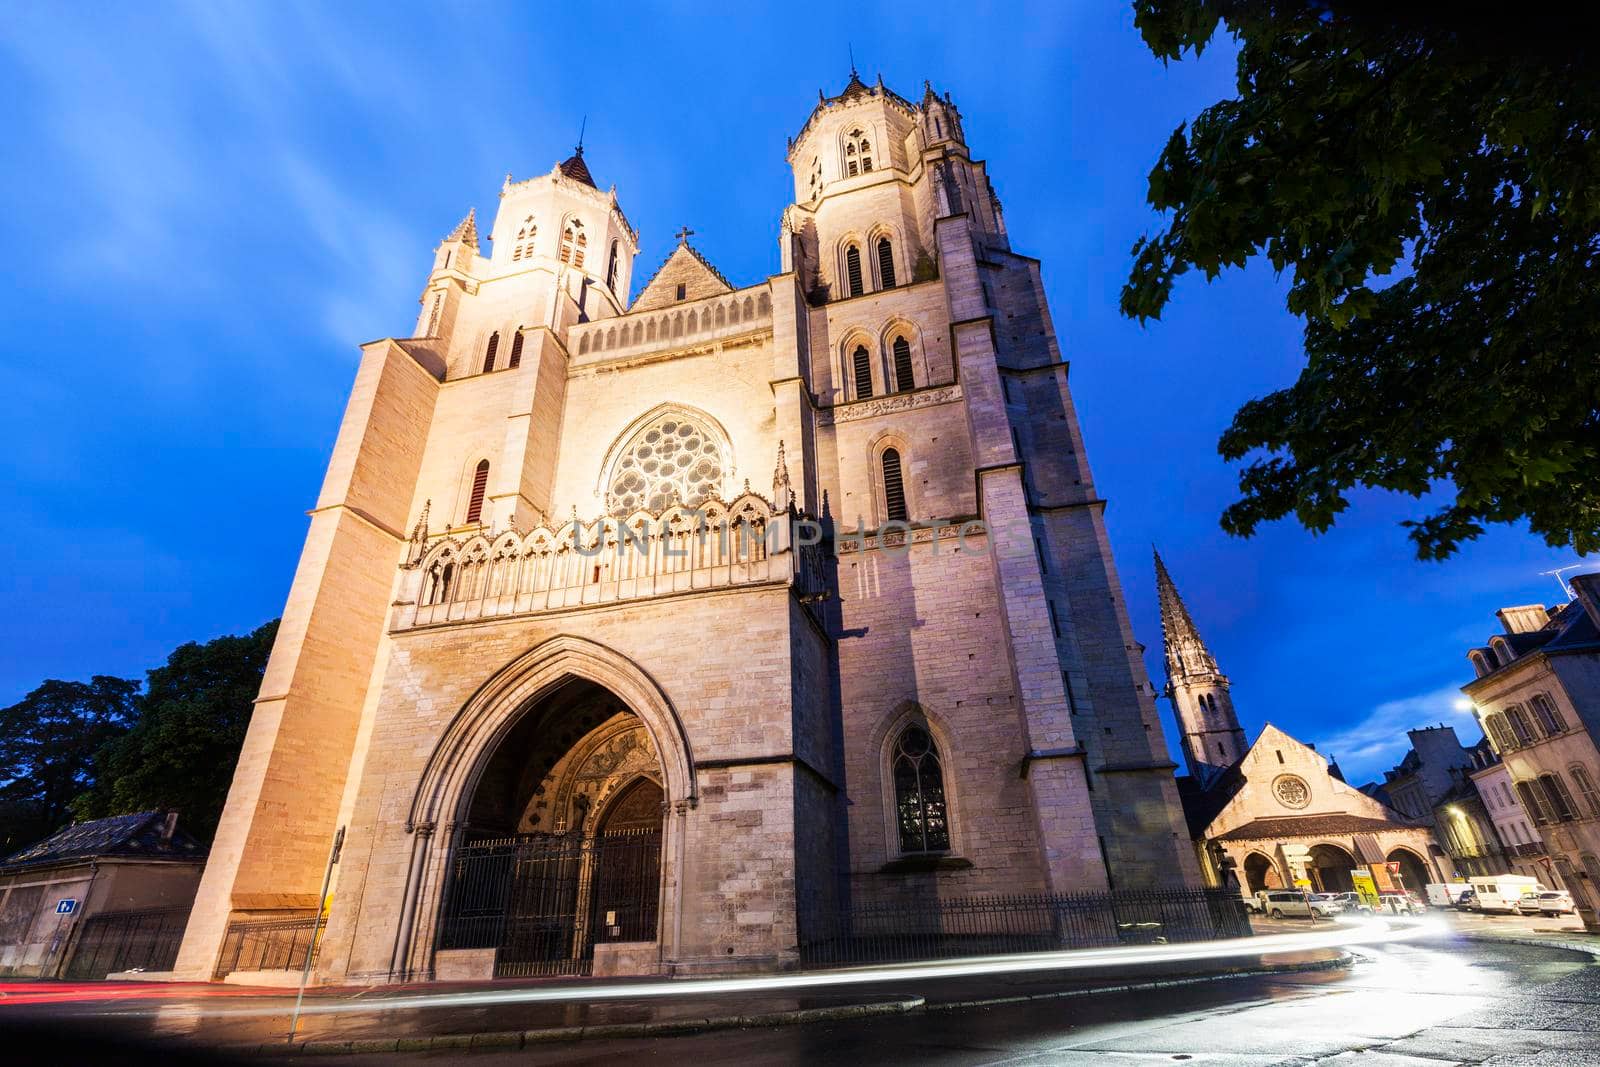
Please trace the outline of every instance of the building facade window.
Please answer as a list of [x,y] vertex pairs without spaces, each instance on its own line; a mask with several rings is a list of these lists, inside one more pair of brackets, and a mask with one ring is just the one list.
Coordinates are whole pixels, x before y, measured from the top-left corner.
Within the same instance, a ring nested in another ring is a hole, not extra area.
[[1535,720],[1541,730],[1548,736],[1554,736],[1565,731],[1566,727],[1563,719],[1548,696],[1541,693],[1533,696],[1529,703]]
[[893,288],[896,284],[896,280],[892,247],[890,239],[886,237],[880,237],[876,243],[876,252],[879,269],[880,288]]
[[731,457],[724,453],[723,437],[700,419],[681,410],[671,410],[641,427],[614,458],[606,479],[609,510],[614,515],[625,515],[640,509],[659,512],[675,504],[694,506],[719,495],[725,470],[731,468]]
[[1574,764],[1569,767],[1569,772],[1583,802],[1588,817],[1600,817],[1600,795],[1597,791],[1593,780],[1585,767],[1580,764]]
[[909,342],[902,336],[896,336],[891,344],[895,377],[895,387],[897,391],[906,392],[915,388],[912,358]]
[[499,344],[499,332],[493,332],[490,337],[487,344],[484,362],[482,369],[485,374],[494,370],[496,356]]
[[921,725],[912,724],[905,727],[896,738],[892,762],[892,769],[900,847],[904,853],[948,852],[950,848],[949,824],[940,756],[931,736]]
[[852,374],[855,399],[866,399],[873,396],[870,355],[865,345],[857,345],[852,354]]
[[881,460],[886,521],[895,522],[908,522],[908,511],[904,487],[901,456],[896,448],[887,448],[882,454]]
[[1555,821],[1554,815],[1542,790],[1533,781],[1525,780],[1514,783],[1515,790],[1524,809],[1533,820],[1536,826],[1549,824]]
[[848,296],[853,297],[862,295],[864,290],[861,255],[860,248],[852,243],[846,250],[845,256],[846,274],[846,290]]
[[1518,746],[1523,746],[1532,744],[1538,740],[1538,735],[1533,731],[1525,714],[1520,705],[1513,705],[1505,710],[1505,718]]
[[476,466],[465,520],[468,525],[481,522],[489,472],[490,463],[486,459],[480,461]]
[[524,343],[524,336],[520,330],[514,335],[508,361],[508,368],[514,369],[520,366],[522,351]]
[[1503,752],[1512,750],[1517,746],[1503,716],[1498,714],[1494,714],[1486,717],[1484,721],[1484,728],[1497,748]]
[[565,228],[562,235],[559,258],[564,263],[568,263],[577,268],[583,268],[587,244],[587,237],[581,222],[573,219]]
[[1552,813],[1556,821],[1570,821],[1576,818],[1576,811],[1569,791],[1557,771],[1539,775],[1538,782],[1546,797]]

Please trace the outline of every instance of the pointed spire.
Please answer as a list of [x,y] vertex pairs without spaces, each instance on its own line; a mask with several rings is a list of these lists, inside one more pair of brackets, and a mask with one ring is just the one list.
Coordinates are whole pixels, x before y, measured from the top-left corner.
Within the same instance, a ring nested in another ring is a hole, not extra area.
[[475,223],[475,208],[470,208],[467,214],[448,236],[445,240],[466,243],[476,251],[478,247],[478,236]]
[[778,446],[773,485],[773,500],[776,507],[780,510],[788,510],[792,499],[790,477],[787,469],[784,443],[781,439]]
[[1196,626],[1158,552],[1153,549],[1162,627],[1169,681],[1200,674],[1221,675],[1218,665],[1199,634]]

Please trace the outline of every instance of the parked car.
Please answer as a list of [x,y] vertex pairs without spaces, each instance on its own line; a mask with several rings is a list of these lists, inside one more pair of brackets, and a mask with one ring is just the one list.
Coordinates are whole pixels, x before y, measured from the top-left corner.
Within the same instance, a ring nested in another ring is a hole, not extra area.
[[1518,897],[1512,904],[1512,908],[1515,913],[1521,915],[1533,915],[1540,914],[1540,898],[1544,892],[1542,888]]
[[1456,903],[1455,907],[1460,910],[1465,911],[1478,911],[1476,891],[1469,890],[1461,894]]
[[1343,906],[1335,901],[1316,898],[1302,890],[1264,890],[1257,893],[1256,910],[1276,919],[1291,917],[1331,917],[1343,911]]
[[1570,893],[1563,890],[1546,890],[1536,895],[1538,913],[1544,915],[1559,915],[1576,913],[1575,905]]
[[1408,894],[1395,892],[1385,892],[1379,894],[1379,903],[1374,910],[1379,913],[1398,914],[1406,914],[1419,913],[1425,911],[1425,907]]

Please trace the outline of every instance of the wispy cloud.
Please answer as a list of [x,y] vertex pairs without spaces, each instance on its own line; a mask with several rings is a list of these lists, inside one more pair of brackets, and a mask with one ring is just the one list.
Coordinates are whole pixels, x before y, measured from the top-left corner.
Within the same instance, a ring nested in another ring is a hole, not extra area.
[[1320,752],[1336,758],[1348,778],[1356,784],[1378,776],[1399,761],[1410,746],[1406,730],[1441,724],[1454,727],[1463,744],[1470,745],[1479,739],[1481,732],[1471,711],[1455,707],[1462,695],[1457,687],[1447,686],[1428,692],[1381,703],[1352,725],[1314,739]]

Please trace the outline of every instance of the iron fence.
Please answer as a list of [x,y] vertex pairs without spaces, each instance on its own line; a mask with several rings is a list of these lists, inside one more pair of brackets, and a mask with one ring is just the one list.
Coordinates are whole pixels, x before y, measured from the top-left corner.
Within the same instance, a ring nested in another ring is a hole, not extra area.
[[109,974],[129,970],[168,971],[174,966],[189,912],[186,908],[101,913],[87,917],[78,924],[68,958],[61,971],[62,977],[79,980],[101,980]]
[[848,965],[1137,944],[1195,941],[1249,935],[1251,930],[1244,902],[1232,891],[1221,889],[1165,889],[1058,895],[1037,894],[940,899],[917,893],[871,901],[857,901],[803,934],[799,951],[806,966]]
[[590,973],[596,941],[651,941],[657,937],[661,834],[654,830],[624,830],[595,836],[526,834],[479,841],[458,848],[451,861],[450,882],[438,934],[439,949],[496,948],[496,977]]
[[273,920],[229,923],[215,974],[219,979],[235,971],[298,971],[304,968],[309,953],[314,953],[319,924],[315,915]]

